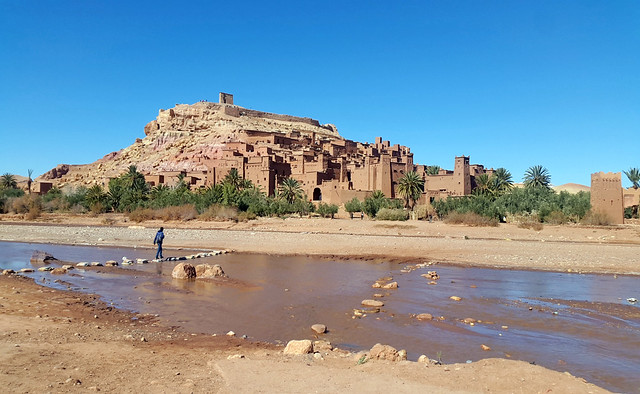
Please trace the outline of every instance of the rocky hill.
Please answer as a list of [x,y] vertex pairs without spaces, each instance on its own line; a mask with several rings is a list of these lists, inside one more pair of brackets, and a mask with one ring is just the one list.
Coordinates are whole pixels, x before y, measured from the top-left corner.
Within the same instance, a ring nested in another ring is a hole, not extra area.
[[304,135],[311,133],[333,139],[342,139],[334,125],[321,125],[314,119],[256,111],[233,105],[207,102],[199,102],[191,105],[179,104],[168,110],[161,109],[157,118],[144,126],[145,138],[136,139],[135,143],[119,151],[110,153],[93,163],[82,165],[61,164],[37,178],[37,181],[49,181],[61,187],[68,185],[72,186],[102,184],[126,171],[130,165],[136,165],[139,171],[146,173],[155,173],[167,171],[197,171],[207,169],[200,163],[201,159],[216,158],[226,143],[241,141],[242,130],[253,130],[280,133],[296,131]]

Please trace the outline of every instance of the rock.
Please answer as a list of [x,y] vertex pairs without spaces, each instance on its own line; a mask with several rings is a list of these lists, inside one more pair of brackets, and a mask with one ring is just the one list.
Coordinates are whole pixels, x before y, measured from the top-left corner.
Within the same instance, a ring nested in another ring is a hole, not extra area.
[[38,268],[38,271],[44,272],[45,271],[50,271],[54,269],[53,267],[49,266],[44,266],[46,267],[42,267]]
[[95,267],[99,266],[103,266],[104,265],[100,262],[91,262],[91,264],[90,265]]
[[122,263],[122,265],[132,265],[133,263],[133,261],[131,260],[123,260]]
[[63,268],[56,268],[52,270],[51,269],[50,273],[55,275],[59,275],[66,274],[67,272],[67,270]]
[[230,331],[225,335],[230,336],[234,336],[236,335],[235,332],[231,331]]
[[296,355],[307,354],[313,352],[313,343],[309,340],[290,340],[287,344],[284,350],[284,354]]
[[147,259],[139,258],[137,260],[137,264],[147,264],[148,262],[148,260]]
[[461,297],[457,296],[451,296],[450,299],[454,301],[461,301],[462,299]]
[[431,314],[427,313],[423,313],[416,315],[416,317],[418,320],[425,321],[429,321],[433,319],[433,317]]
[[372,288],[382,288],[382,284],[381,284],[377,282],[375,282],[372,286]]
[[364,306],[371,307],[380,307],[384,306],[384,303],[380,301],[375,300],[371,300],[367,299],[368,300],[364,300],[360,303]]
[[19,272],[24,273],[32,273],[35,271],[31,268],[24,268],[19,271]]
[[481,344],[481,347],[483,351],[490,351],[491,349],[490,347],[484,344]]
[[238,354],[234,354],[236,355],[231,355],[227,357],[228,360],[237,359],[244,359],[245,357],[244,355]]
[[321,334],[325,333],[327,329],[325,325],[323,324],[315,324],[311,326],[311,329],[315,332],[319,334]]
[[387,345],[383,345],[378,343],[371,348],[370,352],[370,358],[380,360],[395,361],[399,361],[406,360],[406,351],[402,350],[400,352],[391,346]]
[[87,262],[79,262],[81,263],[77,263],[76,266],[79,267],[85,267],[89,266],[89,263]]
[[36,250],[33,253],[30,260],[32,264],[33,263],[47,264],[52,262],[53,261],[58,260],[50,254],[46,252]]
[[190,264],[186,263],[178,263],[174,268],[172,272],[172,277],[176,279],[189,279],[196,278],[196,270],[194,266]]
[[424,363],[428,364],[430,362],[429,358],[425,355],[421,355],[418,359],[417,361],[420,363]]
[[2,271],[2,275],[10,275],[15,273],[15,271],[11,269],[5,269]]
[[374,296],[372,297],[377,298],[381,298],[385,296],[382,294],[377,293],[372,295]]
[[71,270],[74,269],[74,266],[70,264],[66,264],[61,267],[62,268],[63,268],[67,270]]
[[226,276],[221,266],[217,264],[213,265],[205,264],[200,264],[195,267],[196,271],[196,278],[211,278],[226,277]]
[[381,287],[384,289],[397,289],[398,287],[398,283],[396,282],[393,282],[386,284]]
[[117,262],[113,260],[110,260],[105,263],[105,266],[118,266],[118,262]]
[[467,318],[466,318],[462,321],[466,324],[470,324],[472,325],[476,323],[477,321],[478,320],[469,317]]
[[328,352],[334,349],[330,342],[321,340],[316,340],[318,341],[314,341],[313,346],[314,351],[317,352]]

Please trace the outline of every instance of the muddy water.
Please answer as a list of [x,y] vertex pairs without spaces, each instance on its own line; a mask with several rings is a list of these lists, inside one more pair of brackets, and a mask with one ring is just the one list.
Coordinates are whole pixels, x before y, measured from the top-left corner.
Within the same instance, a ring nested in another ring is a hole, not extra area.
[[[402,273],[405,265],[356,261],[336,262],[308,258],[229,254],[196,260],[221,265],[233,281],[225,284],[171,280],[170,273],[175,263],[165,262],[131,266],[113,270],[101,269],[73,270],[74,275],[56,276],[39,272],[28,274],[45,285],[94,293],[116,306],[140,312],[159,314],[165,324],[179,326],[189,331],[221,334],[230,330],[253,339],[277,342],[312,337],[309,327],[316,322],[326,324],[330,331],[322,337],[340,347],[355,350],[367,349],[377,342],[407,349],[411,360],[422,354],[450,363],[493,357],[520,359],[560,371],[567,371],[613,391],[636,392],[640,390],[640,307],[626,302],[629,297],[640,298],[640,278],[631,276],[610,276],[463,268],[439,265]],[[0,267],[13,269],[31,266],[28,261],[33,250],[44,250],[63,260],[77,262],[154,256],[152,250],[10,243],[0,242]],[[380,313],[353,319],[353,308],[360,308],[360,300],[372,298],[374,293],[381,293],[385,304]],[[372,289],[372,285],[378,277],[391,276],[400,285],[397,290]],[[435,286],[421,275],[435,269],[440,277]],[[411,314],[431,313],[436,319],[420,323]],[[193,251],[167,251],[165,255],[186,255]],[[479,320],[475,325],[464,324],[465,317]],[[450,296],[460,296],[462,301],[451,300]],[[481,345],[489,346],[491,350],[483,352]],[[120,272],[136,273],[123,276]]]

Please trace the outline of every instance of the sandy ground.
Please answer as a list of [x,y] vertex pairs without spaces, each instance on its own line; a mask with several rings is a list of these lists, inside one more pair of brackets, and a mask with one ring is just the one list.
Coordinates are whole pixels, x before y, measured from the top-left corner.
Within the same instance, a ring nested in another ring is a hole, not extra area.
[[[110,308],[93,296],[44,288],[29,279],[13,275],[0,277],[0,385],[8,392],[64,392],[87,391],[149,392],[445,392],[597,393],[605,391],[568,374],[549,370],[520,361],[487,359],[469,364],[434,365],[411,362],[370,361],[357,366],[360,355],[334,350],[312,355],[290,356],[283,354],[281,347],[229,337],[185,333],[173,328],[160,326],[153,316],[136,315]],[[234,249],[238,252],[330,256],[342,258],[393,259],[400,261],[429,261],[508,268],[628,274],[640,274],[640,231],[633,226],[611,228],[545,227],[540,233],[505,224],[497,228],[473,228],[421,222],[390,223],[347,219],[263,219],[246,223],[128,223],[120,216],[109,216],[110,226],[104,226],[105,217],[90,218],[50,216],[41,223],[9,223],[6,218],[0,223],[0,240],[76,244],[131,246],[151,246],[153,236],[160,224],[166,228],[166,248]]]

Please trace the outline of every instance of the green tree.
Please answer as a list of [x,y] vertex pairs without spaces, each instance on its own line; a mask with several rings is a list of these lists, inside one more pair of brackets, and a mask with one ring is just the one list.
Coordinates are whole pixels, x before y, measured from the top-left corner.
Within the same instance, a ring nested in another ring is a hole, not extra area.
[[494,190],[498,194],[502,194],[509,191],[513,188],[513,182],[511,173],[507,169],[503,168],[498,168],[492,175],[493,181],[492,181]]
[[379,210],[387,205],[387,199],[382,191],[376,189],[371,195],[365,198],[363,206],[364,211],[370,218],[374,218]]
[[632,184],[632,188],[636,189],[640,188],[640,170],[637,168],[631,168],[627,171],[623,171],[624,173]]
[[0,178],[0,182],[2,186],[3,187],[7,189],[16,189],[17,187],[17,182],[14,175],[13,175],[9,173],[4,173]]
[[547,169],[539,164],[535,166],[529,167],[525,173],[524,180],[524,184],[526,188],[543,188],[550,189],[550,181],[551,177]]
[[430,165],[432,166],[427,166],[425,171],[426,173],[426,175],[438,175],[439,171],[440,171],[441,167],[436,165]]
[[412,171],[408,172],[399,180],[397,188],[399,194],[404,198],[405,202],[405,207],[411,209],[415,206],[416,201],[419,199],[423,192],[424,186],[424,181],[416,172]]
[[345,212],[346,210],[349,214],[351,219],[353,219],[353,213],[362,211],[362,202],[356,197],[353,198],[353,199],[349,201],[344,204]]
[[290,178],[285,178],[278,187],[278,191],[279,197],[291,204],[295,201],[302,198],[303,192],[301,187],[299,183],[296,179]]
[[477,176],[476,175],[475,180],[476,186],[472,192],[476,195],[488,195],[492,193],[491,179],[488,174],[481,174]]
[[239,191],[243,183],[243,179],[236,168],[231,168],[228,173],[223,180],[222,184],[230,185],[234,190]]

